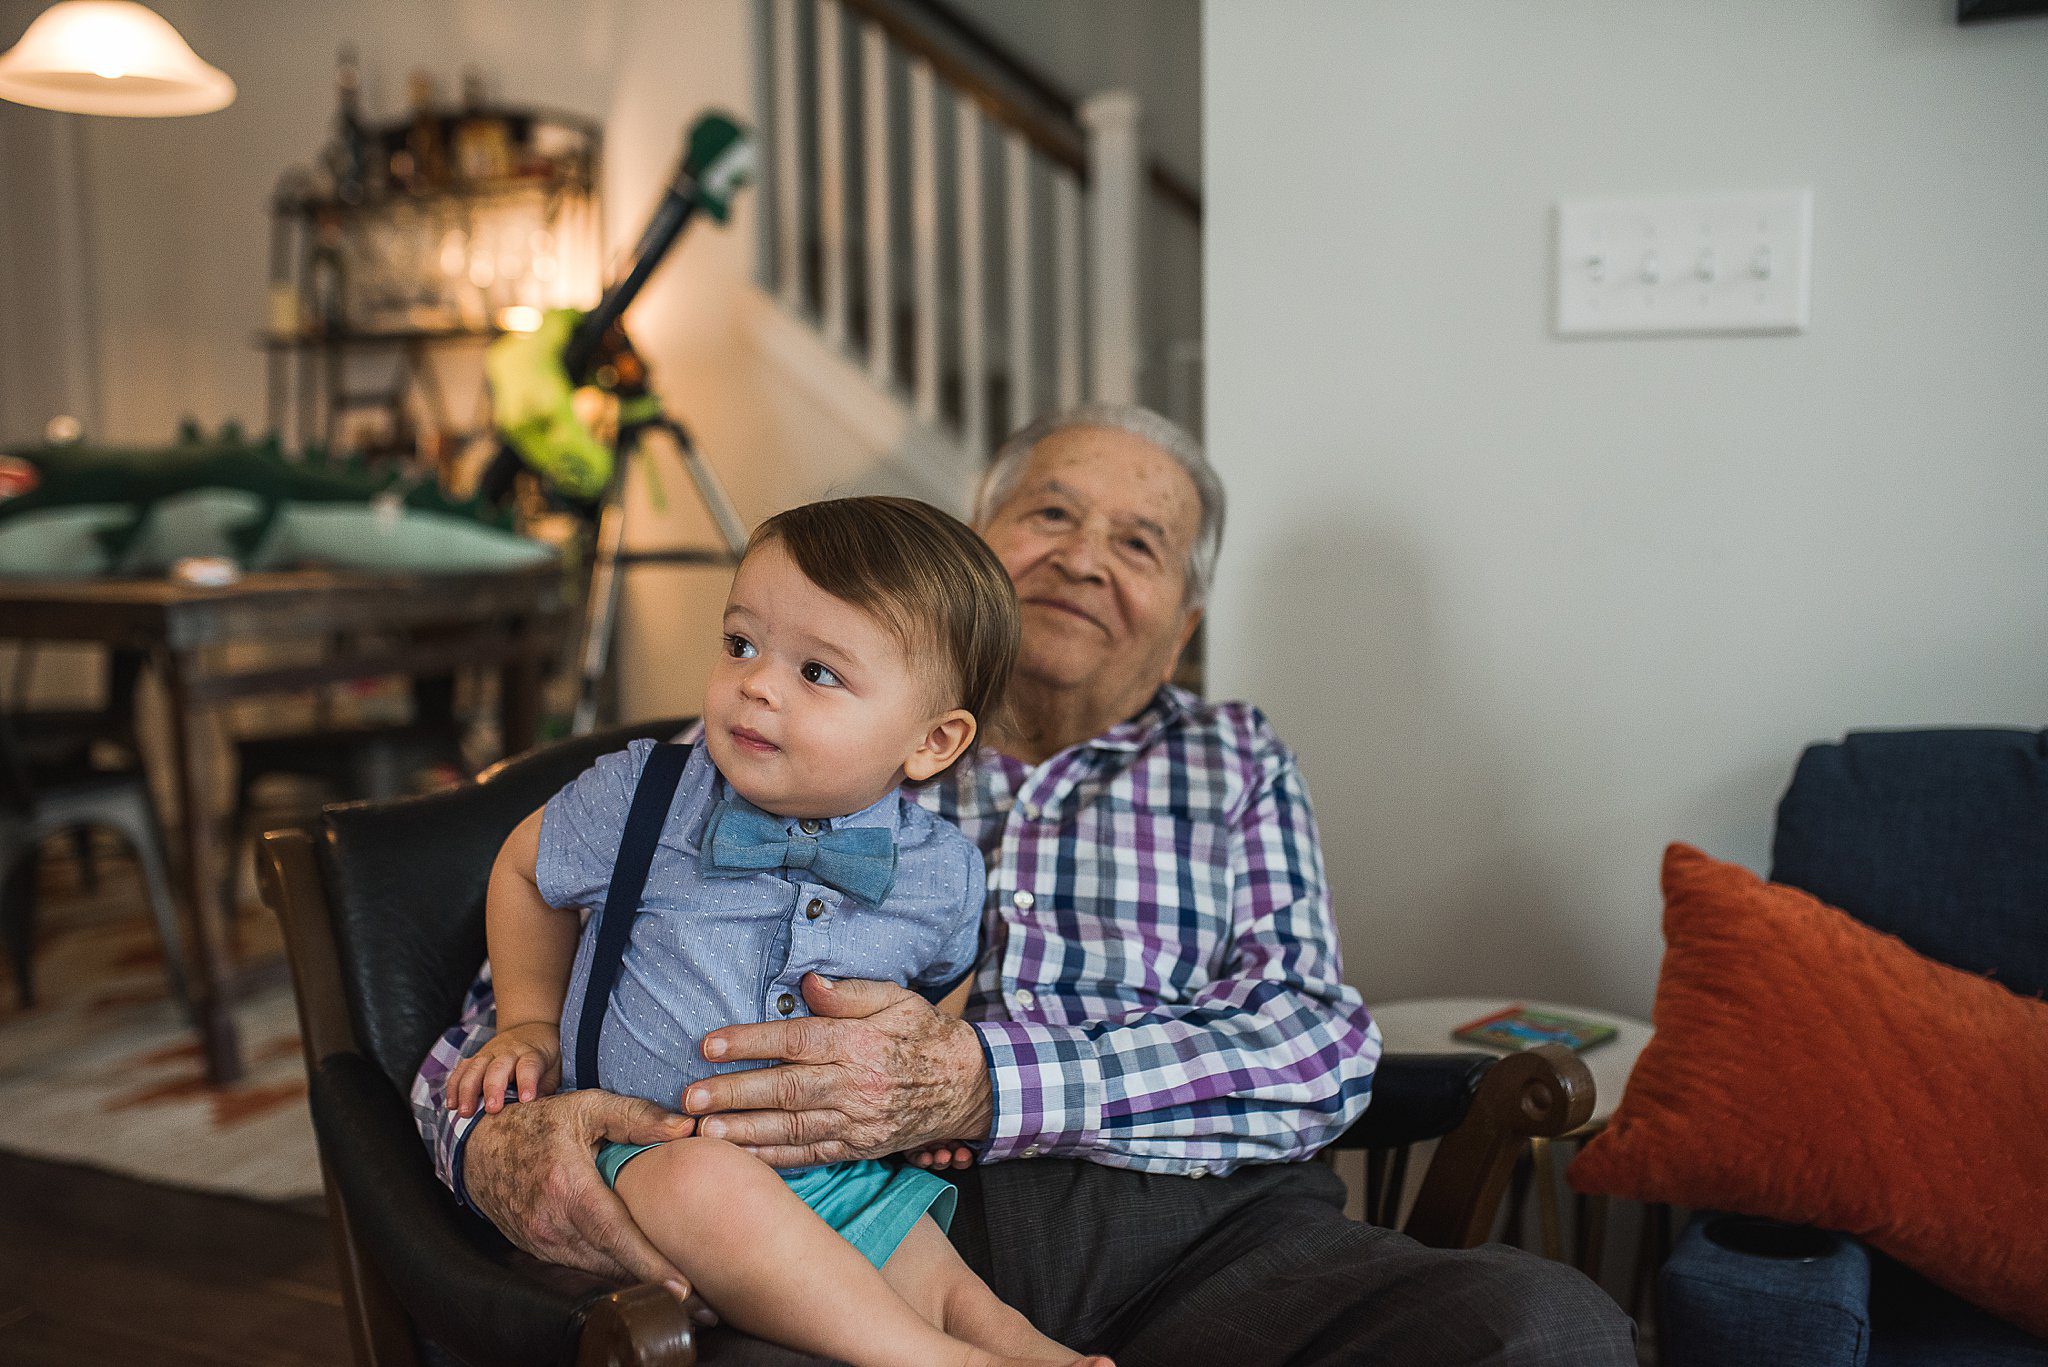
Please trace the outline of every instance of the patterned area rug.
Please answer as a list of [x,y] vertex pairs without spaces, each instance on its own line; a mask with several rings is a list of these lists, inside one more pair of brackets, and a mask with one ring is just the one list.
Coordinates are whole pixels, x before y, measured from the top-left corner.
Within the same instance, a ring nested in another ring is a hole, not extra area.
[[[37,1006],[24,1011],[15,995],[11,962],[0,982],[0,1148],[40,1157],[83,1163],[166,1184],[272,1200],[317,1196],[320,1180],[290,986],[284,980],[249,995],[235,1007],[248,1072],[238,1085],[217,1088],[206,1081],[197,1039],[169,997],[159,949],[131,863],[108,846],[100,858],[101,887],[87,892],[71,860],[51,857],[43,870],[36,958]],[[280,945],[274,918],[258,904],[241,908],[238,924],[245,956],[274,957]]]

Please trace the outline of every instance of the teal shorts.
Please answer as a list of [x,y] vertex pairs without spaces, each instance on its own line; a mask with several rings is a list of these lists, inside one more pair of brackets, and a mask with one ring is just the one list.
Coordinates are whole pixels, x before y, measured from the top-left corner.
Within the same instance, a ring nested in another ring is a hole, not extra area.
[[[865,1160],[819,1166],[783,1174],[783,1181],[814,1211],[880,1270],[922,1215],[930,1214],[942,1230],[949,1229],[958,1200],[954,1185],[926,1170],[908,1165]],[[607,1184],[615,1187],[617,1174],[627,1161],[655,1146],[606,1142],[596,1153],[597,1166]]]

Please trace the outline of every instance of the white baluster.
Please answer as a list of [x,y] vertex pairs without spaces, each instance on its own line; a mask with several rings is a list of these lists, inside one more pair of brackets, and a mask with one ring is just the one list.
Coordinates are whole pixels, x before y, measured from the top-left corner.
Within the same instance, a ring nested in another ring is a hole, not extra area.
[[802,180],[802,124],[798,66],[798,0],[774,0],[773,91],[777,233],[777,287],[782,306],[793,313],[802,313],[804,306],[803,246],[805,211]]
[[870,21],[862,24],[864,106],[867,332],[868,370],[876,385],[893,388],[895,364],[895,296],[893,273],[888,81],[888,41],[883,31]]
[[1056,401],[1060,410],[1070,409],[1082,401],[1084,372],[1083,283],[1081,248],[1083,231],[1081,190],[1074,176],[1064,168],[1052,169],[1053,204],[1054,275],[1053,279]]
[[841,52],[842,16],[837,0],[815,0],[818,122],[819,229],[822,264],[822,330],[828,343],[843,350],[848,338],[849,290],[847,271],[843,64]]
[[987,440],[986,348],[987,324],[984,290],[985,254],[985,220],[982,189],[982,116],[976,103],[956,92],[958,252],[959,267],[960,381],[962,388],[962,444],[971,456],[981,456]]
[[1093,97],[1083,104],[1080,116],[1087,129],[1092,198],[1092,253],[1093,397],[1102,402],[1135,403],[1141,352],[1139,254],[1145,186],[1143,159],[1138,137],[1139,107],[1136,97],[1123,91]]
[[1007,222],[1006,256],[1008,266],[1009,402],[1006,424],[1013,431],[1037,415],[1036,363],[1031,200],[1030,149],[1023,135],[1013,130],[1005,135]]
[[[766,292],[775,285],[777,192],[773,179],[775,116],[774,66],[775,38],[773,0],[750,0],[753,63],[754,119],[758,140],[759,188],[753,222],[756,237],[754,259],[755,285]],[[552,287],[559,290],[562,278],[558,274]],[[558,301],[550,298],[543,303],[554,304]]]
[[909,67],[913,277],[915,307],[914,410],[927,425],[937,426],[940,414],[940,288],[935,85],[933,69],[922,60],[912,60]]

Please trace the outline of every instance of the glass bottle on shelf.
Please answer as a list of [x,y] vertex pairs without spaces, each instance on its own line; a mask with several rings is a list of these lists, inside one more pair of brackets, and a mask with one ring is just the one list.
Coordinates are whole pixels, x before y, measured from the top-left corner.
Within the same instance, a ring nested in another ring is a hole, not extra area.
[[306,274],[307,311],[313,326],[323,334],[331,336],[346,332],[348,327],[346,284],[346,270],[341,251],[341,227],[339,216],[331,210],[323,210],[318,216],[315,234],[308,254]]
[[369,192],[372,161],[370,137],[362,117],[360,102],[360,72],[354,47],[344,46],[339,53],[336,79],[337,109],[334,133],[324,157],[335,199],[347,204],[361,203]]
[[406,136],[404,149],[409,157],[414,192],[443,188],[451,181],[446,123],[435,109],[435,89],[432,75],[423,69],[413,71],[410,81],[412,117]]
[[486,185],[506,179],[512,171],[512,145],[509,126],[505,116],[486,110],[482,77],[475,68],[465,70],[462,85],[462,112],[454,125],[453,142],[455,171],[461,180],[468,185]]

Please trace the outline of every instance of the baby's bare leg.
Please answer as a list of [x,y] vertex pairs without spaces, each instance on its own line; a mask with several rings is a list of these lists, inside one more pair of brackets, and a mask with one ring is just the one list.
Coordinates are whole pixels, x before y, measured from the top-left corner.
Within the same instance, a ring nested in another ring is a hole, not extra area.
[[639,1227],[726,1321],[750,1333],[808,1352],[865,1367],[995,1367],[993,1354],[940,1331],[901,1298],[869,1262],[803,1203],[767,1165],[722,1141],[693,1136],[638,1155],[618,1171],[617,1190]]
[[1076,1354],[1040,1333],[1025,1316],[998,1298],[960,1258],[935,1221],[928,1216],[921,1218],[886,1262],[881,1274],[893,1289],[925,1318],[951,1336],[1001,1356],[1064,1363],[1074,1362]]

